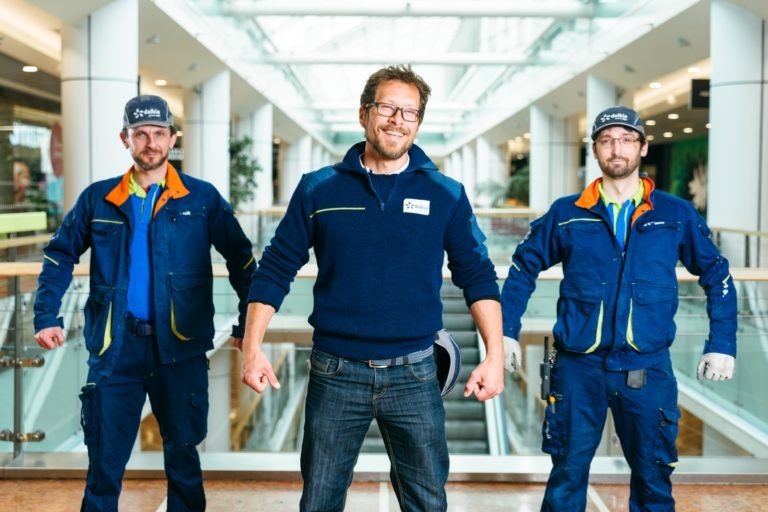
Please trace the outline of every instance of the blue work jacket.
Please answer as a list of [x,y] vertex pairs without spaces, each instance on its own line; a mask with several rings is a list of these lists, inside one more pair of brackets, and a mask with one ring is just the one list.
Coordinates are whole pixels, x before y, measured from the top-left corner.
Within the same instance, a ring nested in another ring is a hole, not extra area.
[[710,231],[703,219],[688,201],[654,189],[654,181],[642,176],[645,191],[643,200],[634,213],[624,252],[616,239],[608,211],[600,197],[598,185],[601,179],[596,180],[579,195],[568,196],[555,201],[547,213],[532,223],[529,235],[516,249],[502,292],[504,335],[519,339],[522,317],[540,271],[561,263],[564,277],[560,286],[556,323],[553,330],[556,349],[573,353],[597,355],[592,360],[610,370],[620,371],[645,368],[668,356],[668,348],[674,341],[676,330],[674,318],[678,305],[677,262],[681,262],[689,272],[699,277],[698,281],[706,294],[710,328],[704,351],[736,355],[737,302],[735,290],[728,263],[711,240]]
[[[161,360],[166,363],[198,355],[213,348],[214,327],[213,280],[211,253],[212,245],[226,259],[230,282],[239,297],[239,324],[233,327],[233,336],[242,337],[247,304],[246,298],[255,264],[251,244],[239,224],[231,207],[210,183],[181,174],[168,164],[165,189],[156,201],[150,229],[152,300],[157,341]],[[122,176],[97,182],[87,187],[44,249],[44,258],[34,309],[35,331],[63,323],[58,316],[63,296],[71,282],[73,267],[85,251],[90,248],[90,291],[85,307],[84,338],[90,355],[89,364],[105,375],[109,374],[120,351],[125,332],[130,242],[135,221],[129,196],[130,170]]]

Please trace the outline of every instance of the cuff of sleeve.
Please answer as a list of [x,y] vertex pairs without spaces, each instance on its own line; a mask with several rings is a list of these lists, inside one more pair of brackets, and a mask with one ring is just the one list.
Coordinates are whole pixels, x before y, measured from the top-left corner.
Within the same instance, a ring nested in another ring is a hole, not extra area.
[[255,302],[259,302],[270,305],[274,308],[277,313],[288,291],[269,280],[256,277],[253,281],[248,296],[248,303]]
[[63,316],[56,317],[55,315],[36,315],[34,319],[34,327],[36,332],[46,328],[58,326],[64,328]]
[[500,302],[500,296],[499,287],[496,281],[489,281],[489,282],[476,285],[467,288],[463,290],[465,300],[468,306],[470,306],[479,300],[494,300]]

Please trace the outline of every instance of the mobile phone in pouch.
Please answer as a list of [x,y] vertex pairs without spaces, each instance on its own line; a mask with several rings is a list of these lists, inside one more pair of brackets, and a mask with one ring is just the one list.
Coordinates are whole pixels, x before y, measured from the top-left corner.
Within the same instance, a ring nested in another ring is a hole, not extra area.
[[639,370],[633,370],[627,372],[627,386],[633,389],[641,389],[645,385],[646,381],[646,369],[641,369]]

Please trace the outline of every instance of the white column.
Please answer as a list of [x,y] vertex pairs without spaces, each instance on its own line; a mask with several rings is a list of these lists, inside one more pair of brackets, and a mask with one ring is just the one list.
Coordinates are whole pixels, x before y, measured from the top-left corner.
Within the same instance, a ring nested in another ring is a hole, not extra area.
[[133,162],[120,140],[124,104],[138,92],[138,0],[115,0],[90,14],[75,26],[63,25],[62,30],[61,87],[64,182],[63,187],[64,210],[69,210],[82,190],[92,182],[124,173]]
[[460,175],[460,180],[463,184],[470,203],[473,205],[475,204],[476,166],[475,157],[475,150],[471,145],[467,144],[461,148],[461,154],[462,166]]
[[487,207],[495,206],[492,201],[497,199],[499,188],[506,189],[506,170],[504,164],[504,158],[500,148],[494,145],[485,137],[479,137],[476,141],[476,157],[477,179],[478,185],[483,185],[483,189],[490,193],[491,189],[496,191],[495,195],[483,194],[477,198],[480,206]]
[[[727,0],[712,0],[710,22],[711,61],[709,154],[708,159],[708,223],[714,227],[764,231],[768,226],[768,152],[760,148],[768,148],[768,110],[764,105],[768,92],[768,59],[764,51],[768,43],[765,20]],[[733,266],[743,266],[745,261],[744,245],[742,237],[723,237],[723,253],[730,259]],[[768,260],[768,247],[754,248],[749,260],[752,266],[764,266]]]
[[272,130],[273,122],[273,107],[271,103],[265,103],[238,122],[238,137],[248,136],[252,141],[250,157],[259,163],[261,170],[255,175],[256,187],[254,198],[243,206],[243,210],[251,212],[261,208],[266,208],[272,206],[274,198],[272,175],[273,171],[272,148],[273,138]]
[[321,168],[325,166],[325,160],[324,156],[325,152],[324,147],[320,144],[316,142],[312,144],[310,160],[311,160],[310,169],[315,170]]
[[302,135],[300,138],[286,147],[282,171],[279,178],[279,202],[282,204],[287,204],[302,175],[303,174],[312,170],[312,141],[310,135]]
[[224,71],[210,78],[193,90],[186,93],[184,99],[185,122],[184,127],[184,171],[189,175],[203,179],[213,184],[225,198],[229,199],[229,176],[230,100],[230,71]]
[[602,110],[616,105],[618,98],[618,92],[615,85],[597,76],[591,75],[587,77],[587,105],[586,128],[586,136],[589,140],[586,144],[586,166],[585,183],[588,184],[602,175],[601,171],[597,162],[592,155],[591,129],[596,117]]
[[552,165],[550,151],[552,124],[552,118],[542,109],[535,105],[530,108],[529,117],[530,121],[529,194],[529,208],[540,211],[545,211],[551,202],[552,174]]
[[457,150],[451,153],[447,159],[448,163],[446,166],[446,175],[458,181],[461,181],[462,165],[463,165],[462,161],[461,152]]
[[230,361],[231,350],[216,350],[210,359],[210,368],[208,373],[209,387],[208,433],[203,445],[203,451],[208,452],[229,452],[231,448],[230,407],[231,366]]

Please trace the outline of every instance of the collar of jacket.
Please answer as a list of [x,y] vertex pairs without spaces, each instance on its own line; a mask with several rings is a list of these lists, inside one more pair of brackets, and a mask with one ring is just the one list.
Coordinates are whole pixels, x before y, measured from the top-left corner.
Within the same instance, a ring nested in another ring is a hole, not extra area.
[[[184,185],[177,170],[169,163],[167,163],[167,171],[165,181],[166,185],[161,195],[156,201],[153,215],[157,213],[161,207],[165,205],[170,198],[178,199],[189,194],[189,190]],[[129,199],[130,193],[130,181],[133,170],[133,165],[123,176],[118,185],[114,188],[106,195],[105,199],[119,207],[123,205]]]
[[[413,144],[408,152],[410,160],[407,168],[402,172],[409,172],[419,169],[429,171],[438,171],[437,167],[424,152],[421,148]],[[360,157],[364,152],[366,143],[364,141],[355,144],[349,149],[343,159],[338,165],[342,169],[365,173],[366,171],[360,163]]]
[[[604,178],[601,177],[594,180],[591,184],[587,186],[578,198],[575,204],[580,207],[590,209],[598,204],[601,200],[599,189],[599,185]],[[643,194],[643,201],[635,210],[632,216],[631,222],[634,223],[639,216],[648,211],[653,209],[653,204],[651,200],[651,194],[655,188],[655,184],[650,177],[642,175],[640,178],[643,184],[644,191]]]

